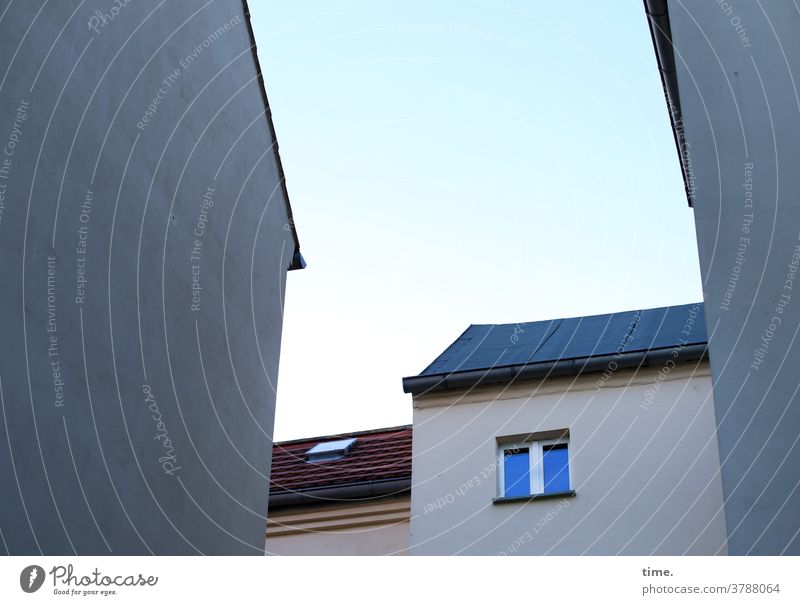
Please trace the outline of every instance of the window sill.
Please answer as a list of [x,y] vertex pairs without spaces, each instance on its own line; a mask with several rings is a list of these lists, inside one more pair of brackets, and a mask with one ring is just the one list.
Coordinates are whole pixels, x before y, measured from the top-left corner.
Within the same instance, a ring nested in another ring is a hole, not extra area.
[[575,490],[569,490],[567,491],[543,493],[524,496],[507,497],[497,497],[492,500],[493,504],[520,503],[534,501],[557,498],[575,497],[576,493]]

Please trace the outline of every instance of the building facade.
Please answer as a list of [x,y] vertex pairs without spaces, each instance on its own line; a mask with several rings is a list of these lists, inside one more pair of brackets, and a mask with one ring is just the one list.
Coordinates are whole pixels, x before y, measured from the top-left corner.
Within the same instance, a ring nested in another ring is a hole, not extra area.
[[266,546],[267,555],[408,555],[410,536],[411,445],[412,427],[404,426],[377,430],[277,443],[273,450]]
[[404,388],[414,396],[413,483],[411,502],[411,553],[421,555],[473,554],[642,555],[727,554],[726,531],[710,372],[705,350],[706,340],[702,304],[533,323],[470,327],[421,374],[404,379]]
[[51,2],[32,0],[6,4],[0,15],[0,253],[0,340],[0,531],[3,550],[15,555],[262,554],[286,271],[303,266],[246,5],[240,0],[209,2]]
[[694,212],[706,314],[730,552],[734,554],[800,555],[800,407],[796,367],[800,366],[800,299],[796,277],[800,259],[800,173],[795,166],[800,144],[800,97],[796,83],[800,80],[800,16],[794,3],[781,1],[685,3],[671,0],[644,0],[689,200]]

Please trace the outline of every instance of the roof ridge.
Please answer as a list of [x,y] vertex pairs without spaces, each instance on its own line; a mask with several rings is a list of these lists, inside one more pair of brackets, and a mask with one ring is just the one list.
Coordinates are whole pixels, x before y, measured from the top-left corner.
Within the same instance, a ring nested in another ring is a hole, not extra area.
[[412,429],[412,424],[408,424],[376,429],[370,429],[345,433],[340,433],[282,441],[273,441],[273,447],[277,446],[292,445],[316,441],[337,439],[351,437],[355,437],[373,434],[400,432],[407,430]]
[[[500,323],[470,324],[470,327],[497,327],[550,322],[555,322],[571,320],[579,320],[592,318],[630,313],[639,313],[684,307],[688,307],[704,303],[701,301],[696,301],[694,302],[677,304],[673,305],[665,305],[657,307],[639,308],[628,309],[619,311],[612,311],[604,313],[595,313],[588,315],[579,315],[567,317],[557,317],[531,320],[527,321],[515,321]],[[463,333],[470,329],[468,328]]]

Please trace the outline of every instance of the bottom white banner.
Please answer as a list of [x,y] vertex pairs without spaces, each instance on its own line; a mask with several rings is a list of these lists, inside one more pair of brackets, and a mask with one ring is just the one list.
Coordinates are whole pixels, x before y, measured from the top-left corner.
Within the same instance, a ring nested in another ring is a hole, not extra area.
[[570,604],[586,602],[643,603],[651,602],[742,603],[800,603],[797,580],[800,570],[800,559],[788,557],[616,557],[505,557],[499,558],[477,557],[449,558],[415,557],[389,558],[321,557],[0,557],[0,604],[61,602],[82,603],[185,603],[194,598],[198,603],[288,600],[299,603],[342,604],[352,605],[365,600],[392,603],[415,599],[427,603],[434,599],[471,603],[490,603],[511,598],[539,602],[549,598]]

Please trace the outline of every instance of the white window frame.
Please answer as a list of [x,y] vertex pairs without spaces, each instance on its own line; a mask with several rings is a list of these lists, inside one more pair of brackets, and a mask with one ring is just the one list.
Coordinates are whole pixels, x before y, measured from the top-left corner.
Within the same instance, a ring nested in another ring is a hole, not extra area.
[[572,476],[572,467],[570,451],[569,438],[558,438],[516,443],[504,443],[498,444],[497,462],[498,470],[498,493],[501,498],[505,498],[505,468],[504,459],[506,450],[529,449],[530,479],[530,491],[528,496],[535,496],[544,494],[544,485],[543,448],[548,446],[566,444],[568,453],[568,477],[570,491],[573,485]]

